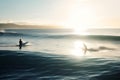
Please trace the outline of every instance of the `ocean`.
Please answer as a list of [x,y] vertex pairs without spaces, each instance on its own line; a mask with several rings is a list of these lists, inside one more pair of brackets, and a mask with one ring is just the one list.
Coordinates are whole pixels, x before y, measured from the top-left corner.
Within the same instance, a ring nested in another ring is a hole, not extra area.
[[[90,29],[83,31],[75,32],[74,30],[70,29],[3,29],[1,30],[0,31],[0,80],[120,80],[120,33],[120,29]],[[21,49],[17,46],[19,42],[19,38],[23,40],[23,42],[28,42],[28,44]]]

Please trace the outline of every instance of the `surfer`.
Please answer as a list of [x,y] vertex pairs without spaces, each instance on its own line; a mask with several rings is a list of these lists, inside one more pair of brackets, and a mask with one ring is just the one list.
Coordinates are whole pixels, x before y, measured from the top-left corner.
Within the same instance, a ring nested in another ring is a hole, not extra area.
[[22,43],[23,45],[22,39],[19,39],[19,49],[22,49]]
[[86,54],[87,50],[87,46],[84,44],[83,43],[84,49],[84,54]]

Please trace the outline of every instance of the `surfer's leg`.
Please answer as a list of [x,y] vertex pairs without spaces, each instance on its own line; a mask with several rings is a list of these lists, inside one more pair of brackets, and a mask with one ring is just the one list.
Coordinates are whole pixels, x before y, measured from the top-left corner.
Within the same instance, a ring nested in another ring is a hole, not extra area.
[[23,46],[19,45],[19,49],[22,49],[22,47]]

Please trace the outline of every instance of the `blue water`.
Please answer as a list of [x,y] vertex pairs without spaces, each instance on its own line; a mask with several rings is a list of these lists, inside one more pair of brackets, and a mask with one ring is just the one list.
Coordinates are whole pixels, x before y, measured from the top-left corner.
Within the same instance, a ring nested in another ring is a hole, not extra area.
[[[119,51],[120,43],[120,29],[94,29],[86,30],[87,34],[88,35],[75,34],[73,30],[63,29],[53,29],[49,30],[39,29],[7,29],[5,30],[1,30],[0,33],[0,80],[120,80],[120,50]],[[23,47],[20,51],[17,45],[20,38],[24,41],[28,41],[29,42],[29,46]],[[83,44],[87,45],[87,51],[88,52],[84,53],[83,48],[84,48]]]

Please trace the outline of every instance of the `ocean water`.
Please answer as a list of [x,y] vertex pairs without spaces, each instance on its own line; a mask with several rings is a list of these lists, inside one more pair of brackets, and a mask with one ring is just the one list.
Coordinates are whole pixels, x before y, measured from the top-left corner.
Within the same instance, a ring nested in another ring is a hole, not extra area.
[[[75,32],[74,30],[66,29],[6,29],[4,30],[0,30],[0,80],[120,80],[120,33],[120,29],[90,29],[83,31]],[[25,42],[27,41],[29,42],[27,46],[22,47],[21,51],[18,46],[18,42],[20,38]],[[87,47],[86,52],[85,51],[85,46]]]

